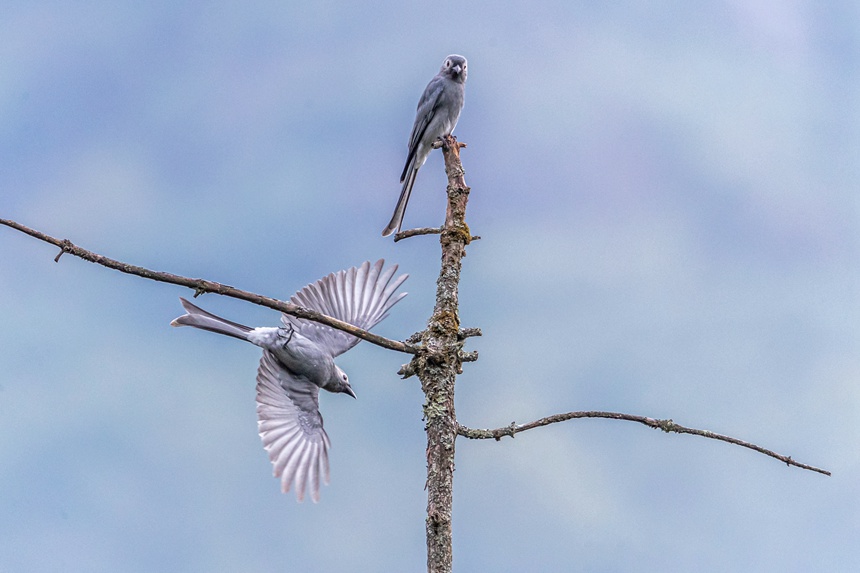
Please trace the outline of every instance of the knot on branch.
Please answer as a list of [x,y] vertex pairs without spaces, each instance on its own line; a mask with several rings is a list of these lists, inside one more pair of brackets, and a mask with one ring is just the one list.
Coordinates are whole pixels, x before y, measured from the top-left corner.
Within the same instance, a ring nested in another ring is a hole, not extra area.
[[502,437],[507,436],[514,438],[518,428],[516,422],[512,421],[510,425],[506,427],[497,429],[493,431],[493,437],[496,441],[500,441]]
[[431,369],[437,369],[446,367],[449,363],[451,359],[451,353],[447,352],[443,349],[430,347],[423,343],[417,344],[416,338],[419,334],[423,336],[427,331],[414,335],[407,340],[410,344],[410,348],[415,349],[415,355],[409,363],[402,365],[398,372],[402,379],[406,379],[414,375],[416,375],[424,382],[426,372]]
[[667,433],[676,432],[678,431],[679,427],[674,423],[672,419],[662,420],[656,420],[648,418],[646,422],[649,425],[653,427],[658,428]]
[[[415,375],[423,379],[423,374],[430,368],[448,368],[453,362],[458,374],[462,374],[462,363],[478,361],[478,351],[463,351],[464,340],[469,337],[482,335],[480,329],[474,328],[458,330],[456,341],[440,345],[438,339],[450,339],[450,333],[457,318],[456,313],[442,313],[433,316],[438,319],[431,322],[431,327],[424,331],[415,333],[406,339],[406,346],[415,354],[410,362],[401,366],[397,373],[403,380]],[[435,341],[430,339],[433,334],[437,337]]]
[[61,256],[65,253],[71,253],[74,247],[73,243],[67,239],[62,239],[60,246],[60,252],[56,256],[54,260],[55,264],[59,262]]
[[464,221],[460,224],[453,227],[447,227],[442,231],[440,241],[444,247],[450,246],[452,244],[461,244],[466,245],[470,244],[473,239],[473,237],[468,226]]

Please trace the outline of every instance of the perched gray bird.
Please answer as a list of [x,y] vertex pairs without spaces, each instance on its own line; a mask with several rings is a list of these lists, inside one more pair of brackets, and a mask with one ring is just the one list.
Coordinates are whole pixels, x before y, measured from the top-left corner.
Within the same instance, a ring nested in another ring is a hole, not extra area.
[[467,77],[467,59],[459,55],[449,55],[445,60],[439,72],[427,85],[418,103],[416,116],[409,141],[407,161],[401,176],[402,191],[390,222],[382,233],[384,237],[400,231],[404,214],[418,170],[425,162],[435,141],[452,133],[457,123],[464,103],[465,85]]
[[[347,376],[334,362],[334,358],[356,345],[361,339],[322,324],[282,314],[282,326],[251,328],[216,316],[180,298],[187,313],[170,322],[172,326],[190,326],[245,340],[263,348],[263,354],[257,374],[257,398],[258,430],[274,468],[274,475],[281,478],[282,490],[286,494],[294,484],[298,501],[303,501],[307,486],[314,502],[319,501],[319,480],[322,473],[325,483],[329,482],[328,449],[331,443],[324,429],[318,399],[320,388],[335,393],[345,393],[355,398]],[[367,261],[358,267],[331,274],[293,294],[290,302],[368,330],[385,318],[390,310],[406,293],[394,294],[409,275],[404,274],[391,280],[398,267],[394,265],[383,272],[384,259],[372,265]]]

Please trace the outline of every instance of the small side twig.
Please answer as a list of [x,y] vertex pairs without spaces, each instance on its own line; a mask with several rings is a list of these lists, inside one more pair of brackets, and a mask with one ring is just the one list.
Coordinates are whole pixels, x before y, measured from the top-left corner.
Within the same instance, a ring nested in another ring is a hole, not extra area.
[[[427,227],[422,228],[417,228],[399,232],[394,235],[394,242],[397,242],[403,239],[422,235],[441,234],[444,230],[443,228]],[[480,240],[481,236],[471,236],[470,241]]]
[[84,260],[125,273],[161,282],[187,287],[193,289],[196,297],[205,293],[213,293],[238,299],[274,309],[293,316],[317,322],[348,333],[381,347],[415,355],[419,350],[413,345],[393,340],[374,334],[345,322],[303,307],[205,279],[195,279],[160,271],[156,271],[118,261],[77,246],[67,239],[59,239],[43,233],[11,220],[0,219],[0,224],[10,227],[40,240],[56,246],[61,249],[53,261],[58,262],[63,254],[68,253]]
[[394,242],[411,237],[423,235],[440,234],[443,230],[442,228],[428,227],[418,228],[401,231],[395,234],[394,238]]
[[461,362],[474,362],[478,360],[479,355],[477,351],[461,351],[458,356]]
[[464,340],[470,337],[478,337],[482,336],[482,332],[480,328],[472,327],[466,328],[461,328],[458,334],[458,338]]
[[596,411],[583,411],[559,414],[539,419],[530,423],[518,425],[514,422],[505,427],[489,430],[469,428],[458,423],[458,435],[471,439],[494,439],[498,441],[505,436],[513,437],[518,433],[551,424],[579,418],[604,418],[637,422],[656,429],[669,433],[690,434],[721,441],[747,448],[776,459],[792,466],[830,476],[832,472],[809,465],[797,462],[789,456],[782,455],[752,443],[728,436],[705,430],[690,428],[674,423],[671,419],[663,420],[621,413]]

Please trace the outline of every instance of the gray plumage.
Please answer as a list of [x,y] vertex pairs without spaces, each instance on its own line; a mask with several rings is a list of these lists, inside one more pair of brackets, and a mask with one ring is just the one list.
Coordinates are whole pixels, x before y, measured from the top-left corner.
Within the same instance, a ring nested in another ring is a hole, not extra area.
[[439,72],[426,87],[418,103],[416,116],[409,141],[407,160],[401,176],[402,190],[391,220],[381,235],[387,236],[400,231],[407,204],[419,169],[425,163],[435,141],[452,133],[457,123],[464,103],[465,85],[467,77],[467,59],[459,55],[449,55],[445,60]]
[[[251,328],[216,316],[180,297],[187,313],[170,322],[172,326],[190,326],[245,340],[263,348],[263,354],[257,374],[257,400],[258,430],[277,477],[281,479],[282,491],[287,492],[294,486],[298,501],[303,501],[307,487],[314,502],[318,501],[320,476],[329,483],[328,452],[330,441],[323,427],[318,398],[320,389],[355,396],[346,375],[334,362],[334,358],[356,345],[361,340],[346,333],[318,323],[282,314],[282,326]],[[394,265],[383,272],[384,259],[373,264],[366,262],[359,267],[333,273],[305,287],[291,297],[290,302],[368,330],[385,318],[390,310],[406,293],[394,294],[409,275],[404,274],[392,279],[398,267]]]

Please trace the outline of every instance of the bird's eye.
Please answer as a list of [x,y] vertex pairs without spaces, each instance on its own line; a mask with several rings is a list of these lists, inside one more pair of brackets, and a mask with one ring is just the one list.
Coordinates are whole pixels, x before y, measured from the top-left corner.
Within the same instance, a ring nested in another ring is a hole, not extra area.
[[448,60],[446,60],[445,64],[446,68],[451,67],[452,63],[450,59]]
[[342,377],[344,381],[347,381],[347,375],[345,374],[344,373]]

